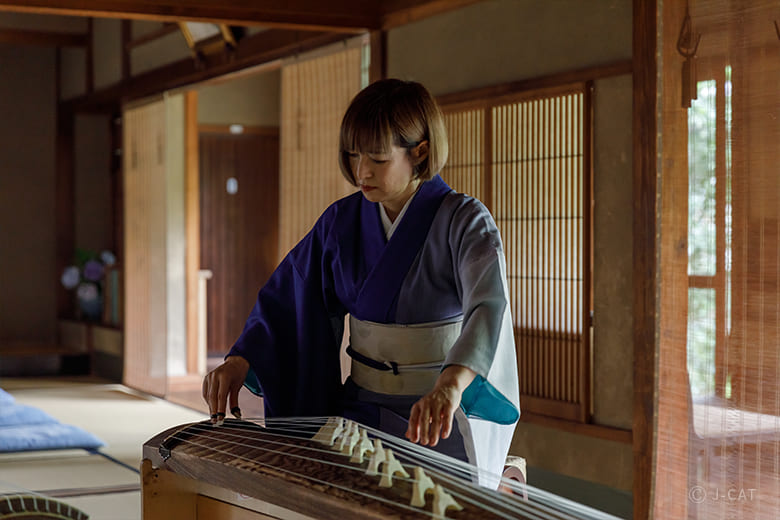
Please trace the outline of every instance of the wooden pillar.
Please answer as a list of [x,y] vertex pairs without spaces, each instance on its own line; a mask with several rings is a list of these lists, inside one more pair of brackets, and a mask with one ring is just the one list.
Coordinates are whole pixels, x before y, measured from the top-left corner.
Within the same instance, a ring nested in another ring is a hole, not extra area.
[[57,297],[56,306],[58,318],[70,317],[74,311],[73,306],[73,295],[63,287],[59,280],[63,268],[73,262],[75,234],[75,192],[74,139],[75,113],[60,102],[61,82],[60,78],[61,70],[61,51],[57,47],[55,73],[57,114],[56,112],[55,191],[56,263],[54,277],[57,289]]
[[86,59],[86,74],[85,89],[87,94],[93,93],[94,89],[94,44],[93,46],[94,38],[94,18],[88,18],[87,42],[85,47]]
[[378,30],[370,32],[370,54],[371,52],[369,71],[369,84],[376,81],[387,77],[387,32],[384,30]]
[[655,219],[656,185],[656,141],[657,127],[656,76],[657,70],[656,53],[657,7],[656,0],[633,0],[633,120],[634,218],[633,222],[634,338],[633,485],[633,518],[640,520],[650,518],[652,495],[654,448],[653,439],[655,404],[655,340],[656,318],[655,309],[656,269],[655,252],[656,228]]
[[186,265],[185,269],[186,289],[186,362],[187,372],[191,374],[199,373],[198,358],[199,333],[198,320],[198,273],[200,269],[200,217],[199,164],[199,147],[197,111],[197,91],[192,90],[185,93],[184,101],[185,105],[185,205]]

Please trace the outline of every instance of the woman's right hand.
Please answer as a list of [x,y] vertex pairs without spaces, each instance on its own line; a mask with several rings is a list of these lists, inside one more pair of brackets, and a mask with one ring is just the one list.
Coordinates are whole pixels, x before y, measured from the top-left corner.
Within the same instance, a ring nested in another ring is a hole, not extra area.
[[244,382],[249,369],[249,362],[241,356],[230,356],[219,366],[206,375],[203,382],[202,393],[204,399],[208,405],[212,423],[221,425],[225,418],[228,399],[231,412],[237,418],[241,419],[241,413],[238,404],[238,395]]

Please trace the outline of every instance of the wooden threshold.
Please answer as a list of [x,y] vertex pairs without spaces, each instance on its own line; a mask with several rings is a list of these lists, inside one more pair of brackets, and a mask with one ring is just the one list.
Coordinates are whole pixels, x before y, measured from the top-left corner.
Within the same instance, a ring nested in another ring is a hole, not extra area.
[[523,411],[520,421],[545,427],[553,428],[571,433],[593,437],[611,441],[629,444],[633,443],[633,431],[601,425],[575,422]]

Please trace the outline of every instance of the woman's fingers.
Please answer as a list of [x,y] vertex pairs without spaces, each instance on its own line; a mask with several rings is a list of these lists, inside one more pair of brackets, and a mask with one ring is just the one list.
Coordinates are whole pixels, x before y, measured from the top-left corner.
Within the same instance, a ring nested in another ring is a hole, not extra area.
[[425,405],[421,407],[419,422],[420,436],[419,444],[426,445],[429,443],[430,419],[430,407]]
[[419,443],[423,445],[436,446],[440,439],[445,439],[450,436],[452,427],[452,415],[455,409],[447,395],[435,391],[418,400],[412,407],[406,437],[412,442]]
[[238,419],[242,419],[241,411],[238,405],[238,400],[239,392],[242,386],[238,386],[233,388],[230,392],[229,399],[230,413]]
[[453,416],[455,411],[454,408],[451,412],[442,414],[442,420],[441,439],[447,439],[451,434],[452,430]]
[[413,405],[410,416],[407,430],[406,435],[407,439],[416,444],[419,440],[419,427],[420,407],[418,402]]
[[211,422],[217,425],[221,425],[226,417],[226,410],[229,400],[231,413],[240,419],[241,413],[238,404],[238,395],[249,368],[248,362],[243,358],[236,356],[228,357],[224,363],[205,376],[202,390],[204,399],[208,404]]

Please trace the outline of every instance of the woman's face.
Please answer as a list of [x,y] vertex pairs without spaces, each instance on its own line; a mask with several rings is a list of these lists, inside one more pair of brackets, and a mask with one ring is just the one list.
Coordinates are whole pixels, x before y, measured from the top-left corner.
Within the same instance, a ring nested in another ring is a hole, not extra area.
[[391,219],[395,218],[409,198],[413,195],[420,183],[419,179],[413,179],[413,167],[410,156],[405,148],[393,146],[389,152],[367,153],[348,151],[350,168],[360,189],[367,200],[382,203]]

